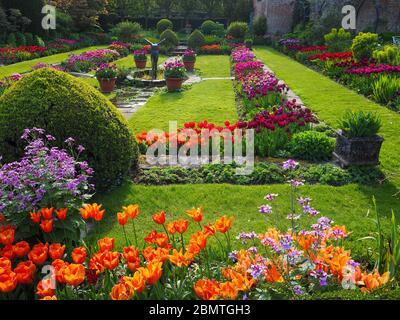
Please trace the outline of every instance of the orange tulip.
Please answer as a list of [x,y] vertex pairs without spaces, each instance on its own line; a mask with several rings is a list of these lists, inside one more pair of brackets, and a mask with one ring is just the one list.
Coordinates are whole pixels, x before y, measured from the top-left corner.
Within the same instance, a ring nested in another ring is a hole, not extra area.
[[132,277],[125,277],[122,279],[122,283],[124,283],[128,285],[133,291],[140,293],[146,288],[146,282],[144,277],[141,272],[135,272],[134,276]]
[[136,271],[140,266],[139,250],[133,246],[129,246],[131,247],[125,247],[124,250],[123,256],[126,262],[128,267],[132,272]]
[[174,223],[170,223],[166,225],[166,228],[168,232],[172,235],[173,235],[178,231],[176,231]]
[[156,249],[152,247],[146,247],[142,252],[142,253],[144,257],[147,262],[152,262],[156,261],[160,262],[164,262],[167,260],[168,260],[169,253],[169,249],[163,248],[158,248]]
[[160,225],[164,224],[166,219],[166,213],[163,211],[160,212],[155,214],[154,214],[152,218],[154,222]]
[[157,238],[157,232],[158,231],[154,230],[153,231],[149,233],[147,237],[144,238],[145,242],[151,244],[153,244],[154,243],[156,238]]
[[168,238],[167,234],[164,233],[160,233],[159,235],[158,233],[154,241],[154,242],[158,247],[165,248],[169,246]]
[[101,210],[102,205],[99,205],[95,203],[93,204],[87,204],[85,207],[80,209],[80,212],[83,218],[83,219],[88,220],[86,219],[92,218],[96,220],[94,221],[101,221],[105,212],[105,210]]
[[208,279],[204,279],[206,280],[200,280],[196,282],[194,286],[194,290],[198,298],[202,299],[203,300],[215,300],[218,298],[219,294],[219,285],[216,281]]
[[102,258],[103,258],[102,262],[105,268],[110,269],[108,270],[113,270],[118,266],[120,259],[120,254],[121,253],[108,251],[104,253]]
[[105,268],[103,264],[103,258],[104,252],[100,252],[92,256],[89,263],[89,270],[96,273],[97,275],[101,273],[105,270]]
[[55,277],[57,282],[63,284],[65,283],[65,280],[63,274],[65,266],[66,267],[70,264],[60,259],[57,259],[52,262],[52,266],[54,267],[55,271]]
[[31,212],[30,214],[30,218],[32,222],[36,224],[40,224],[41,220],[41,215],[40,211],[36,213],[35,212]]
[[153,284],[155,283],[161,278],[162,274],[162,263],[160,262],[151,262],[144,268],[142,267],[138,269],[139,273],[140,271],[144,277],[149,284]]
[[21,241],[21,242],[16,243],[13,247],[14,252],[16,256],[20,258],[24,257],[29,253],[30,249],[30,248],[29,244],[25,241]]
[[35,275],[36,270],[36,266],[33,262],[28,260],[29,261],[20,262],[14,270],[15,274],[16,272],[16,277],[19,284],[23,284],[27,285],[32,283]]
[[238,291],[235,287],[231,282],[226,282],[220,284],[219,296],[223,299],[228,300],[236,300],[238,295]]
[[126,207],[123,207],[124,213],[126,213],[127,214],[129,218],[134,219],[137,217],[139,211],[139,207],[136,203],[135,205],[130,205]]
[[9,226],[8,225],[0,227],[0,244],[1,244],[5,245],[3,246],[10,245],[14,242],[15,234],[15,227]]
[[3,215],[5,214],[0,213],[0,224],[4,223],[6,220],[5,216]]
[[364,292],[367,292],[371,290],[375,289],[387,283],[390,279],[390,274],[391,273],[387,272],[381,276],[378,272],[373,273],[375,274],[367,274],[362,276],[362,280],[357,284],[366,286],[360,289]]
[[221,217],[223,218],[217,219],[217,220],[215,224],[216,229],[220,232],[222,233],[226,233],[231,227],[233,221],[233,217],[230,217],[228,220],[226,216]]
[[49,220],[53,218],[53,210],[55,209],[51,208],[43,208],[40,210],[42,215],[45,220]]
[[201,222],[203,218],[202,212],[202,208],[194,208],[190,209],[192,210],[186,211],[187,215],[188,215],[196,222]]
[[53,229],[53,220],[43,220],[41,224],[40,223],[40,227],[44,233],[51,233]]
[[78,247],[73,250],[71,254],[72,260],[77,264],[81,264],[85,262],[87,254],[86,249],[85,247]]
[[85,269],[83,265],[79,264],[71,264],[63,268],[63,277],[65,281],[66,284],[74,286],[77,286],[84,282],[85,278]]
[[111,251],[113,250],[115,243],[115,239],[111,238],[103,238],[98,241],[98,245],[100,249],[100,252]]
[[55,295],[53,296],[46,296],[39,300],[48,301],[54,301],[58,300],[56,296]]
[[32,249],[28,255],[29,260],[30,260],[37,265],[41,265],[45,263],[48,257],[48,246],[49,245],[40,243],[41,244],[36,244]]
[[129,300],[133,298],[134,292],[129,285],[124,283],[119,283],[121,284],[117,284],[113,287],[110,295],[112,300],[118,300],[120,301],[125,300]]
[[5,246],[1,249],[0,250],[0,256],[7,258],[11,260],[13,260],[15,256],[14,250],[14,246],[10,244]]
[[60,208],[60,209],[55,211],[56,214],[58,219],[61,220],[65,220],[68,212],[68,208]]
[[128,220],[128,214],[124,212],[120,213],[117,213],[117,215],[118,223],[122,226],[126,225]]
[[181,220],[183,219],[174,222],[175,229],[176,229],[178,233],[182,234],[187,230],[189,223],[187,220]]
[[216,227],[214,225],[210,224],[210,225],[204,227],[204,233],[206,237],[213,236],[216,232]]
[[17,282],[17,278],[15,273],[10,271],[6,273],[0,274],[0,293],[8,293],[14,291],[18,283]]
[[11,260],[5,257],[0,257],[0,275],[4,274],[2,273],[7,273],[12,271],[12,265]]
[[173,264],[178,267],[186,267],[190,265],[192,261],[186,257],[185,256],[182,251],[182,248],[179,252],[175,249],[174,248],[172,255],[169,255],[169,259],[171,262]]
[[94,212],[93,217],[94,215],[94,220],[98,222],[101,221],[105,212],[105,210],[101,210],[102,205],[93,204],[93,208]]
[[65,249],[65,245],[57,244],[51,244],[49,247],[49,254],[52,259],[52,260],[61,259],[64,254]]
[[55,290],[55,289],[53,286],[52,280],[50,278],[46,278],[39,281],[37,285],[37,295],[41,297],[42,298],[48,296],[54,296]]
[[201,252],[206,246],[207,242],[207,238],[206,235],[202,232],[200,231],[192,235],[189,244],[189,246],[191,246],[194,248],[196,248],[196,252]]

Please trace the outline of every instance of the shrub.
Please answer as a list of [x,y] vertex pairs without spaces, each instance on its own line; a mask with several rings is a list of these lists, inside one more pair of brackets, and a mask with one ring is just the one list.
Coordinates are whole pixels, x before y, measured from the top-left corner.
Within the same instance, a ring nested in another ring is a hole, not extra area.
[[217,36],[209,35],[207,36],[205,36],[205,45],[209,45],[207,46],[214,45],[221,45],[223,41],[223,39]]
[[7,45],[11,47],[15,47],[17,46],[17,42],[16,37],[14,33],[10,33],[7,37]]
[[86,147],[86,159],[91,167],[95,170],[94,179],[97,188],[103,189],[119,182],[137,162],[137,146],[127,126],[127,122],[112,104],[100,93],[94,88],[68,74],[44,67],[26,76],[3,94],[0,98],[0,154],[5,158],[2,160],[9,162],[20,158],[23,153],[24,146],[19,140],[22,131],[26,128],[39,127],[54,135],[58,141],[63,141],[69,137],[75,138],[77,143]]
[[333,28],[330,33],[326,34],[324,37],[326,46],[328,46],[331,52],[343,52],[348,50],[351,44],[351,33],[342,28],[341,27],[338,31],[336,28]]
[[196,49],[198,49],[205,44],[205,38],[202,32],[196,29],[192,33],[189,37],[188,40],[188,44],[189,48]]
[[373,51],[375,50],[378,43],[378,35],[374,33],[369,33],[371,32],[366,33],[360,32],[353,40],[351,49],[356,60],[360,61],[364,59],[370,60],[372,57]]
[[38,46],[42,47],[46,47],[46,45],[44,41],[43,41],[41,37],[37,36],[35,36],[34,41],[35,45]]
[[382,122],[379,116],[370,112],[365,113],[361,111],[355,112],[347,111],[342,120],[340,120],[339,125],[343,131],[349,138],[364,137],[371,137],[376,136],[382,126]]
[[18,33],[17,32],[16,37],[17,46],[26,46],[27,44],[26,38],[24,34],[22,33]]
[[255,36],[263,36],[266,34],[267,30],[267,20],[265,16],[260,16],[254,20],[253,25],[253,32]]
[[335,140],[329,137],[325,134],[320,132],[312,131],[307,131],[303,132],[294,134],[292,139],[288,146],[290,151],[294,157],[298,159],[316,161],[323,160],[327,160],[331,158],[335,145]]
[[26,44],[29,45],[34,45],[34,38],[32,34],[33,33],[26,33],[25,36],[26,40]]
[[112,35],[116,36],[120,40],[129,42],[134,40],[138,38],[142,28],[140,24],[136,22],[123,21],[115,26],[111,31]]
[[227,32],[228,36],[230,36],[235,39],[244,39],[246,35],[248,32],[248,26],[246,22],[232,22],[229,26]]
[[373,51],[373,57],[377,62],[381,64],[400,65],[400,48],[396,46],[392,45],[387,45],[383,47],[383,49]]
[[171,47],[173,46],[177,46],[179,44],[179,40],[177,34],[173,31],[170,29],[168,29],[161,33],[160,38],[161,39],[166,39],[166,41],[161,45]]
[[166,19],[161,19],[157,24],[157,30],[160,35],[166,30],[173,30],[173,24],[170,20]]
[[375,100],[383,104],[387,104],[392,101],[397,97],[400,92],[400,79],[383,74],[379,79],[372,84],[373,96]]

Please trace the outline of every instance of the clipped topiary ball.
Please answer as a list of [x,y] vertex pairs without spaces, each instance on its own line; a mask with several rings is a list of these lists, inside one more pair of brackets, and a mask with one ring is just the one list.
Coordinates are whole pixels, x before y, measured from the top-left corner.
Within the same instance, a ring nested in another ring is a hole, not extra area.
[[189,48],[196,49],[197,49],[204,45],[205,43],[205,38],[202,32],[196,29],[192,33],[189,37],[188,40],[188,44]]
[[66,146],[62,143],[69,137],[74,138],[77,144],[83,145],[86,149],[84,156],[95,171],[95,182],[97,189],[104,189],[119,183],[132,167],[137,165],[138,151],[137,145],[124,117],[108,99],[95,89],[83,81],[65,73],[48,68],[35,71],[18,82],[0,97],[0,154],[3,158],[2,162],[9,162],[19,159],[23,153],[24,145],[20,138],[24,129],[36,127],[45,129],[47,133],[55,136],[61,148]]
[[335,146],[335,139],[328,137],[325,133],[314,131],[306,131],[294,134],[290,143],[289,144],[289,149],[292,155],[297,159],[315,161],[325,160],[329,160],[332,156]]
[[159,34],[163,33],[164,31],[168,29],[173,30],[173,23],[168,19],[161,19],[157,24],[157,26],[156,27]]
[[166,40],[163,44],[163,45],[170,46],[177,46],[179,43],[179,39],[176,33],[173,31],[169,29],[168,29],[161,33],[160,38],[160,39],[164,39]]

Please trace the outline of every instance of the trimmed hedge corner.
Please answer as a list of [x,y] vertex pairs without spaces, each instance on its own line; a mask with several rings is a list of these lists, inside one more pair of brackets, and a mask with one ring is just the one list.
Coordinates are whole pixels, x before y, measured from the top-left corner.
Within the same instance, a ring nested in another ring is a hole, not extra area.
[[38,127],[55,136],[61,147],[67,137],[73,137],[78,144],[82,145],[87,149],[84,153],[89,163],[95,170],[94,181],[98,189],[104,189],[112,185],[118,184],[127,175],[131,168],[137,165],[138,153],[137,145],[122,114],[98,91],[81,80],[65,73],[44,67],[26,76],[0,97],[0,154],[6,162],[13,161],[19,159],[23,153],[24,146],[20,139],[24,128]]

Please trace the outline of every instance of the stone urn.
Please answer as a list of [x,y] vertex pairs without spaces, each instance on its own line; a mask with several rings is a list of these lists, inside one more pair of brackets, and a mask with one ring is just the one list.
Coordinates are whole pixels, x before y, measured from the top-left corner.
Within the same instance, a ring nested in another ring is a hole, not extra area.
[[103,93],[110,93],[114,91],[116,84],[117,78],[108,79],[98,78],[97,79],[99,83],[100,87],[100,88]]
[[342,130],[337,131],[337,136],[336,147],[334,153],[335,158],[339,161],[342,167],[347,167],[353,165],[371,165],[371,166],[379,164],[379,156],[380,152],[384,139],[378,135],[371,137],[364,137],[350,138],[345,135]]

